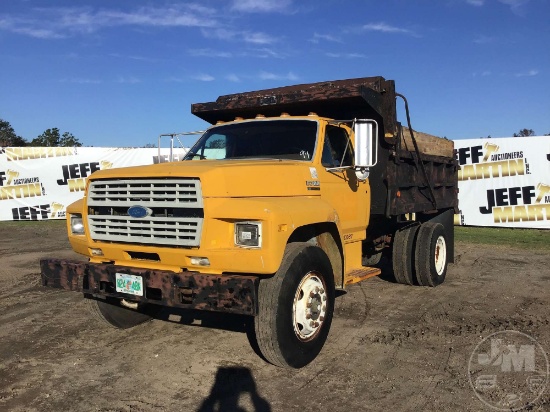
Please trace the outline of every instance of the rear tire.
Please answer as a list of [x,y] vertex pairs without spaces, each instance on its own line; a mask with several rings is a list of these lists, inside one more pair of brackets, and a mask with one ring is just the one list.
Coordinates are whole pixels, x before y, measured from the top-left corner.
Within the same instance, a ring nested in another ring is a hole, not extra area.
[[115,328],[124,329],[131,328],[140,324],[151,320],[153,318],[148,314],[143,312],[143,308],[139,308],[136,310],[124,307],[120,304],[120,300],[109,300],[105,301],[92,298],[86,298],[86,303],[89,310],[94,318]]
[[280,268],[273,277],[261,280],[259,286],[259,311],[254,320],[256,339],[260,350],[267,361],[279,367],[300,368],[311,362],[320,352],[327,338],[333,316],[335,292],[334,281],[331,263],[324,251],[318,247],[303,243],[290,243],[286,248]]
[[362,266],[366,266],[368,267],[377,265],[380,261],[382,256],[382,251],[377,252],[371,255],[363,255],[362,258]]
[[426,222],[421,225],[417,236],[415,256],[415,266],[416,278],[419,285],[435,287],[444,282],[446,275],[448,259],[447,248],[447,243],[443,224],[431,222]]
[[413,285],[414,281],[414,267],[413,263],[415,238],[416,237],[419,225],[412,225],[399,229],[395,234],[393,240],[392,259],[393,271],[395,279],[398,283],[410,285]]

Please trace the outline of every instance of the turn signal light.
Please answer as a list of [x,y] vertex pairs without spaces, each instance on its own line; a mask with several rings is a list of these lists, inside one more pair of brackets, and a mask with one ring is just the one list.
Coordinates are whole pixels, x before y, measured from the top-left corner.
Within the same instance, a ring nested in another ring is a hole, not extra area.
[[204,257],[190,257],[190,259],[191,265],[198,266],[210,266],[210,263],[208,258]]

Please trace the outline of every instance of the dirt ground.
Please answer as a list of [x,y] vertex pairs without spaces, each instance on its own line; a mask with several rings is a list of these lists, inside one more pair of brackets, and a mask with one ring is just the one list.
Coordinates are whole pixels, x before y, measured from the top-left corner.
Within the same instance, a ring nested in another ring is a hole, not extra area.
[[[38,262],[41,257],[80,258],[72,252],[66,239],[64,222],[40,222],[17,225],[0,221],[0,411],[11,411],[382,411],[438,411],[445,410],[468,411],[491,410],[475,396],[468,379],[468,363],[476,345],[496,331],[515,330],[531,335],[550,356],[550,251],[532,251],[457,243],[456,263],[450,266],[446,282],[436,289],[396,285],[388,274],[352,286],[336,299],[336,313],[328,340],[321,354],[312,364],[300,370],[285,370],[266,364],[253,349],[248,338],[248,318],[199,313],[161,313],[161,318],[128,330],[116,330],[90,317],[81,294],[41,287]],[[530,410],[550,411],[550,391],[549,387]]]

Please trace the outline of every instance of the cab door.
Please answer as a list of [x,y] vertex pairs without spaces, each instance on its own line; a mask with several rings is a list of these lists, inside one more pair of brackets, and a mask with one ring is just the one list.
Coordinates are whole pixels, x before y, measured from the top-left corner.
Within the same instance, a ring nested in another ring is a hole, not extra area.
[[345,243],[353,242],[365,239],[370,207],[370,190],[368,180],[361,181],[357,178],[354,168],[354,160],[353,145],[350,138],[350,129],[341,125],[333,125],[327,124],[324,131],[324,138],[321,159],[322,166],[318,172],[319,176],[321,197],[333,206],[338,216],[338,223]]

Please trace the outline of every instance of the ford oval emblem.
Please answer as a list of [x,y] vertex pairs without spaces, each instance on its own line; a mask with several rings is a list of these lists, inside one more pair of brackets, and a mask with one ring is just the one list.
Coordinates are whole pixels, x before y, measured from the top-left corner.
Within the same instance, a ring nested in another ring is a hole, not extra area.
[[152,209],[142,206],[133,206],[128,209],[128,215],[134,218],[142,218],[153,215],[152,214]]

